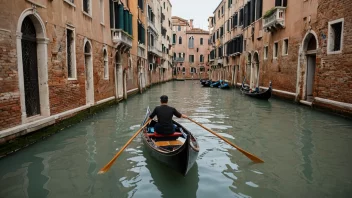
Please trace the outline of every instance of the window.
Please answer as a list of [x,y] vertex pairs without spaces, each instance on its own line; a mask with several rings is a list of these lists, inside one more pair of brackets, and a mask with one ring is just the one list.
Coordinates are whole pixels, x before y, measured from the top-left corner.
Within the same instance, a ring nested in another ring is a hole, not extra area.
[[263,4],[263,0],[257,0],[256,5],[256,20],[260,19],[262,16]]
[[142,11],[144,9],[143,4],[143,0],[138,0],[138,6]]
[[91,15],[92,14],[91,11],[91,0],[83,0],[83,11],[88,14]]
[[177,39],[176,34],[173,34],[173,39],[172,43],[175,44],[176,44],[176,37]]
[[145,29],[142,24],[138,22],[138,42],[141,44],[145,44]]
[[182,44],[182,37],[180,35],[179,40],[179,44]]
[[222,6],[221,9],[221,13],[223,16],[224,12],[224,6]]
[[327,49],[329,54],[337,53],[341,53],[342,49],[343,41],[343,33],[344,19],[337,19],[339,20],[334,20],[336,21],[329,22],[328,31],[328,44]]
[[184,74],[186,70],[185,71],[185,67],[184,68],[183,66],[182,71]]
[[163,2],[163,6],[165,10],[165,2]]
[[176,59],[176,53],[174,51],[173,55],[173,59]]
[[220,10],[218,10],[218,18],[220,18]]
[[275,7],[287,7],[287,0],[275,0]]
[[273,54],[273,58],[276,59],[277,59],[278,55],[278,42],[276,42],[274,43]]
[[74,30],[72,29],[67,28],[66,31],[66,38],[67,48],[66,52],[67,62],[68,78],[71,79],[75,79],[76,77],[76,64],[75,41],[75,37]]
[[284,39],[283,42],[283,47],[282,54],[284,55],[288,55],[288,39]]
[[179,53],[179,58],[182,58],[182,53]]
[[100,5],[99,3],[100,7],[100,20],[101,24],[104,24],[104,0],[100,0]]
[[264,46],[264,60],[268,59],[268,46]]
[[203,45],[203,38],[200,38],[200,45]]
[[189,62],[192,63],[194,62],[194,55],[189,55]]
[[244,22],[243,13],[243,8],[241,8],[239,12],[239,26],[242,26]]
[[204,72],[205,71],[205,67],[203,66],[200,67],[200,72]]
[[199,59],[202,64],[204,61],[204,56],[202,55],[200,55],[200,59]]
[[109,77],[109,73],[108,60],[108,56],[107,51],[108,50],[104,49],[104,55],[103,53],[104,57],[104,79],[108,79]]
[[228,0],[228,8],[230,8],[232,3],[232,0]]
[[178,31],[181,31],[181,26],[178,26]]
[[194,48],[194,38],[192,35],[189,39],[188,46],[190,48]]
[[246,40],[243,40],[243,50],[245,53],[246,49]]
[[190,69],[190,73],[197,73],[196,68],[192,67]]

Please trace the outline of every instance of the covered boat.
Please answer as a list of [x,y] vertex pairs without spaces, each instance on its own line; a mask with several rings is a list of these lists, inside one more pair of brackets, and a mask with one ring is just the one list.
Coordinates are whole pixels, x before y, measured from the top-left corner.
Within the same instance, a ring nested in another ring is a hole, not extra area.
[[210,87],[214,87],[218,88],[221,82],[221,80],[219,81],[213,82],[210,86]]
[[224,81],[226,82],[223,81],[219,86],[220,89],[230,89],[230,87],[228,83],[229,82]]
[[[195,138],[190,131],[174,120],[173,122],[177,131],[171,135],[164,135],[154,132],[154,126],[158,121],[152,120],[148,126],[143,129],[141,136],[146,149],[155,159],[165,164],[185,176],[194,164],[197,158],[199,151],[199,146]],[[148,119],[150,112],[148,107],[148,111],[146,117],[142,124],[143,125]]]
[[242,93],[248,96],[260,99],[267,100],[271,98],[272,94],[272,84],[270,81],[269,88],[266,90],[260,90],[258,87],[257,89],[253,91],[249,89],[249,87],[244,85],[244,81],[243,80],[241,89]]

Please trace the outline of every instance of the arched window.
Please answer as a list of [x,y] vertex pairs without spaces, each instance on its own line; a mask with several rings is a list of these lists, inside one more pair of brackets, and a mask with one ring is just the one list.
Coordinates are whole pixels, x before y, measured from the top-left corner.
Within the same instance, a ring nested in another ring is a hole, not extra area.
[[107,51],[105,48],[103,52],[104,58],[104,79],[109,79],[109,73],[108,60],[108,56]]
[[194,48],[194,38],[192,35],[189,39],[188,47],[190,48]]
[[200,62],[203,63],[204,61],[204,56],[202,55],[200,55]]
[[179,44],[182,44],[182,37],[180,35],[179,40]]

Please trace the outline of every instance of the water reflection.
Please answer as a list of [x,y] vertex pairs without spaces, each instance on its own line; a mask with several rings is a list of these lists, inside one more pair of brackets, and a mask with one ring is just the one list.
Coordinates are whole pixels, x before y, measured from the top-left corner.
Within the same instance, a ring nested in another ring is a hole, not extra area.
[[198,187],[199,177],[198,170],[198,166],[196,162],[185,177],[161,163],[156,160],[146,152],[143,153],[146,157],[146,167],[150,172],[152,179],[151,183],[154,183],[157,188],[161,193],[161,196],[165,198],[178,198],[182,197],[186,198],[191,198],[196,197]]
[[[351,193],[352,179],[352,157],[349,153],[352,149],[352,123],[346,120],[272,98],[268,101],[261,101],[244,96],[237,90],[224,91],[219,89],[200,88],[200,83],[187,82],[172,82],[156,86],[143,94],[131,97],[126,101],[105,110],[51,137],[15,154],[0,160],[0,197],[34,197],[132,197],[136,198],[143,197],[202,197],[206,198],[219,197],[223,198],[234,197],[349,197]],[[128,140],[135,132],[144,117],[146,107],[154,108],[159,102],[159,97],[163,94],[169,95],[170,105],[224,136],[237,145],[263,159],[266,163],[254,164],[240,152],[188,120],[178,119],[180,123],[193,132],[200,146],[200,152],[196,163],[185,178],[145,153],[140,138],[136,138],[117,160],[108,173],[101,175],[96,174],[99,168],[105,165]]]

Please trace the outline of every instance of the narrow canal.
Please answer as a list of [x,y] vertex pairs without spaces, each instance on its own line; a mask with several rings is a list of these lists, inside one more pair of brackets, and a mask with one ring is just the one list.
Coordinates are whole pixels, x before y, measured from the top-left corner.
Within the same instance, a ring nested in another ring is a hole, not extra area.
[[[261,101],[244,96],[237,90],[223,90],[201,87],[198,81],[186,81],[184,82],[171,82],[153,87],[144,94],[131,97],[127,101],[107,109],[78,124],[70,127],[51,137],[15,154],[0,160],[0,197],[29,197],[33,198],[50,197],[120,197],[164,197],[168,198],[177,197],[225,198],[232,197],[350,197],[352,193],[352,122],[343,118],[314,111],[307,108],[279,100]],[[136,131],[139,127],[148,105],[152,108],[159,103],[160,94],[167,94],[171,105],[220,134],[244,149],[256,155],[266,162],[262,164],[254,164],[242,154],[208,132],[187,120],[178,120],[191,130],[198,139],[201,149],[196,163],[186,177],[181,176],[153,159],[144,151],[141,139],[137,138],[117,160],[109,172],[103,175],[96,175],[100,168],[105,165]]]

